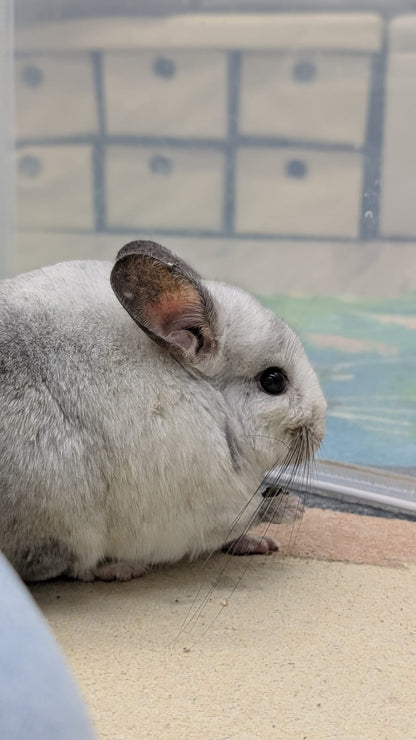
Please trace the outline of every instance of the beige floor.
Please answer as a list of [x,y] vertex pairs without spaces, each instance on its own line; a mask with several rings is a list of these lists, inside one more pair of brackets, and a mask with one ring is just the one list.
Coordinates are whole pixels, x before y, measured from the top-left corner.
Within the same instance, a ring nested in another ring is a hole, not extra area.
[[[254,740],[265,738],[399,740],[416,737],[416,564],[404,563],[403,546],[407,541],[411,560],[416,558],[416,523],[373,524],[380,521],[355,516],[358,526],[378,536],[397,541],[401,559],[393,548],[392,565],[386,566],[296,558],[286,555],[233,558],[216,554],[204,569],[201,562],[155,570],[144,578],[125,584],[79,584],[59,582],[35,586],[32,591],[50,623],[71,664],[88,705],[100,739],[133,740],[144,738],[192,738]],[[312,512],[306,520],[306,529],[332,526],[333,540],[341,541],[354,529],[351,515],[336,515],[341,523],[338,531],[333,513]],[[197,618],[184,630],[183,622],[197,606]],[[302,554],[302,526],[295,538],[295,549]],[[337,557],[333,550],[323,547],[321,557]],[[341,557],[349,557],[341,547]]]

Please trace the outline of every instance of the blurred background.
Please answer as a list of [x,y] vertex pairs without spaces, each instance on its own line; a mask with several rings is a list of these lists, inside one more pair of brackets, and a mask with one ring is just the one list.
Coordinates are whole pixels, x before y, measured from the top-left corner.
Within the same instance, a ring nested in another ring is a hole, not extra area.
[[206,277],[227,280],[247,288],[284,317],[298,331],[319,374],[329,403],[328,432],[322,456],[340,462],[416,470],[416,3],[388,0],[283,2],[269,1],[55,0],[0,0],[0,196],[1,268],[4,276],[66,259],[113,259],[118,249],[132,238],[149,237],[166,245],[192,263]]

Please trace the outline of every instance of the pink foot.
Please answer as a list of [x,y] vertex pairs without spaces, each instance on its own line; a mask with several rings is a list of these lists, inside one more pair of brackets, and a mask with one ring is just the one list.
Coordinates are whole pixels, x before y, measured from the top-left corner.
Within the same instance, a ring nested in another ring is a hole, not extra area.
[[94,574],[96,579],[104,581],[110,581],[114,580],[121,581],[128,581],[143,574],[144,570],[140,566],[119,561],[119,562],[104,564],[94,569]]
[[224,546],[223,551],[233,555],[270,554],[275,551],[278,551],[279,547],[278,543],[272,538],[267,536],[259,537],[252,535],[242,535],[240,538]]
[[134,578],[138,577],[144,573],[144,569],[138,565],[120,561],[118,562],[110,563],[106,563],[93,569],[76,573],[77,578],[85,582],[91,582],[95,580],[110,581],[128,581]]

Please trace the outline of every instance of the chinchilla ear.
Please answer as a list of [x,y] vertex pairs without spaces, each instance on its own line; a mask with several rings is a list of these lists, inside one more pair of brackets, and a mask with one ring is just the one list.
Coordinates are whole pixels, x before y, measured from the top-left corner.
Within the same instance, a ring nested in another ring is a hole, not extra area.
[[216,314],[214,304],[210,294],[202,284],[199,275],[188,265],[165,248],[151,241],[136,241],[128,244],[119,251],[111,273],[111,284],[117,298],[140,328],[147,333],[150,337],[176,355],[194,362],[216,349]]

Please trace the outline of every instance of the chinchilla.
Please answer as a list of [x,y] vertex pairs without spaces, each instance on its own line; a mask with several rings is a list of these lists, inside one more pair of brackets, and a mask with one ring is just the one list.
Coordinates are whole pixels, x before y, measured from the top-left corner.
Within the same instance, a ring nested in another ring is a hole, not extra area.
[[202,280],[194,270],[162,246],[148,241],[135,241],[121,249],[114,264],[97,261],[65,262],[0,282],[0,548],[26,581],[41,580],[63,575],[84,580],[126,580],[159,563],[166,563],[227,547],[231,553],[266,552],[277,548],[274,540],[247,534],[250,526],[262,520],[281,521],[281,507],[258,487],[266,471],[276,465],[295,465],[312,457],[324,436],[326,404],[316,376],[295,333],[282,320],[241,289],[222,283]]

